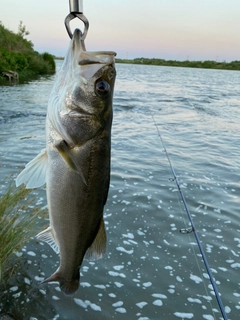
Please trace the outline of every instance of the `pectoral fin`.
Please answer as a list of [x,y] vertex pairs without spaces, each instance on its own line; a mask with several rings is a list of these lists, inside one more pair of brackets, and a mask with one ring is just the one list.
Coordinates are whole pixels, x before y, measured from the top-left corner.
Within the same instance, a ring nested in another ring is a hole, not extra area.
[[26,189],[37,188],[43,186],[46,182],[46,172],[48,161],[48,159],[46,149],[43,149],[37,157],[36,157],[32,160],[26,165],[24,170],[19,174],[16,180],[16,185],[17,187],[23,183],[26,184]]
[[87,185],[86,181],[81,169],[76,163],[74,159],[73,155],[70,148],[66,142],[67,141],[62,140],[57,144],[55,146],[59,153],[71,169],[75,170],[80,176],[84,183]]
[[98,232],[92,244],[87,250],[85,256],[86,259],[92,260],[96,260],[102,258],[106,250],[106,234],[104,221],[102,218]]
[[59,254],[59,248],[57,244],[53,234],[52,229],[53,228],[49,227],[48,228],[37,234],[36,237],[39,241],[43,241],[49,244],[51,247],[55,252],[55,253]]

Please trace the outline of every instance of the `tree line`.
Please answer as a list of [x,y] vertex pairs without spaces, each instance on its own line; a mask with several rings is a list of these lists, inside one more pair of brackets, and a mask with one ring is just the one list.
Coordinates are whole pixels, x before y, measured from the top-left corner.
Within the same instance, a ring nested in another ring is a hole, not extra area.
[[209,60],[203,61],[194,61],[184,60],[186,61],[169,60],[154,58],[145,58],[141,57],[143,58],[136,58],[132,60],[128,59],[116,59],[116,62],[119,63],[135,64],[150,65],[167,66],[178,67],[199,68],[214,69],[235,70],[240,70],[240,61],[225,62],[225,61],[221,62]]

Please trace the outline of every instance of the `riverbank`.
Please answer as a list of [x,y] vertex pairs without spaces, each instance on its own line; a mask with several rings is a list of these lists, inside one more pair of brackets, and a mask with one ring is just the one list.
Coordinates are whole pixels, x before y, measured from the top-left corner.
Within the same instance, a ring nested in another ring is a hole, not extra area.
[[151,65],[167,66],[178,67],[198,68],[211,69],[233,70],[240,70],[240,61],[225,62],[221,62],[208,60],[204,61],[188,61],[190,60],[183,61],[169,60],[154,58],[151,59],[147,58],[136,58],[134,59],[116,59],[116,63],[134,64]]
[[33,43],[25,38],[29,33],[26,28],[20,21],[18,33],[15,33],[5,28],[0,22],[0,78],[6,77],[9,82],[9,74],[14,73],[16,74],[16,77],[11,79],[17,80],[24,78],[37,76],[40,75],[53,74],[55,71],[55,65],[54,58],[51,54],[47,53],[41,54],[35,51],[33,47]]

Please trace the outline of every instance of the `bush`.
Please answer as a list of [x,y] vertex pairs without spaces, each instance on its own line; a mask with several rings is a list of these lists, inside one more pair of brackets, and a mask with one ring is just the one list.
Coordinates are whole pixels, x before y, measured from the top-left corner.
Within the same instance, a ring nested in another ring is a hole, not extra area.
[[10,263],[14,253],[20,250],[30,239],[30,237],[36,234],[36,229],[34,228],[39,220],[38,217],[40,209],[39,208],[29,209],[35,199],[26,198],[31,191],[23,186],[18,188],[16,188],[12,182],[0,199],[0,241],[1,245],[0,250],[0,282],[9,276],[9,272],[7,271],[12,270],[13,264]]

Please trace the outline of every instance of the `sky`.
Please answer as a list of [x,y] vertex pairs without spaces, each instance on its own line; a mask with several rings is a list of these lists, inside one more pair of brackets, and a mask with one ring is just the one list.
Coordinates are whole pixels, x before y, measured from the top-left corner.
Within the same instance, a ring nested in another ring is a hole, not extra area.
[[[240,0],[115,0],[83,0],[83,11],[90,24],[89,32],[85,41],[87,50],[92,51],[108,50],[117,52],[117,58],[132,59],[139,57],[179,60],[204,60],[227,61],[240,60]],[[0,0],[0,20],[4,26],[12,31],[17,32],[21,20],[30,34],[26,37],[33,42],[35,50],[41,53],[48,52],[57,56],[65,56],[70,40],[64,25],[64,20],[69,12],[69,0]],[[84,29],[79,19],[74,19],[70,24],[72,30],[76,28]]]

